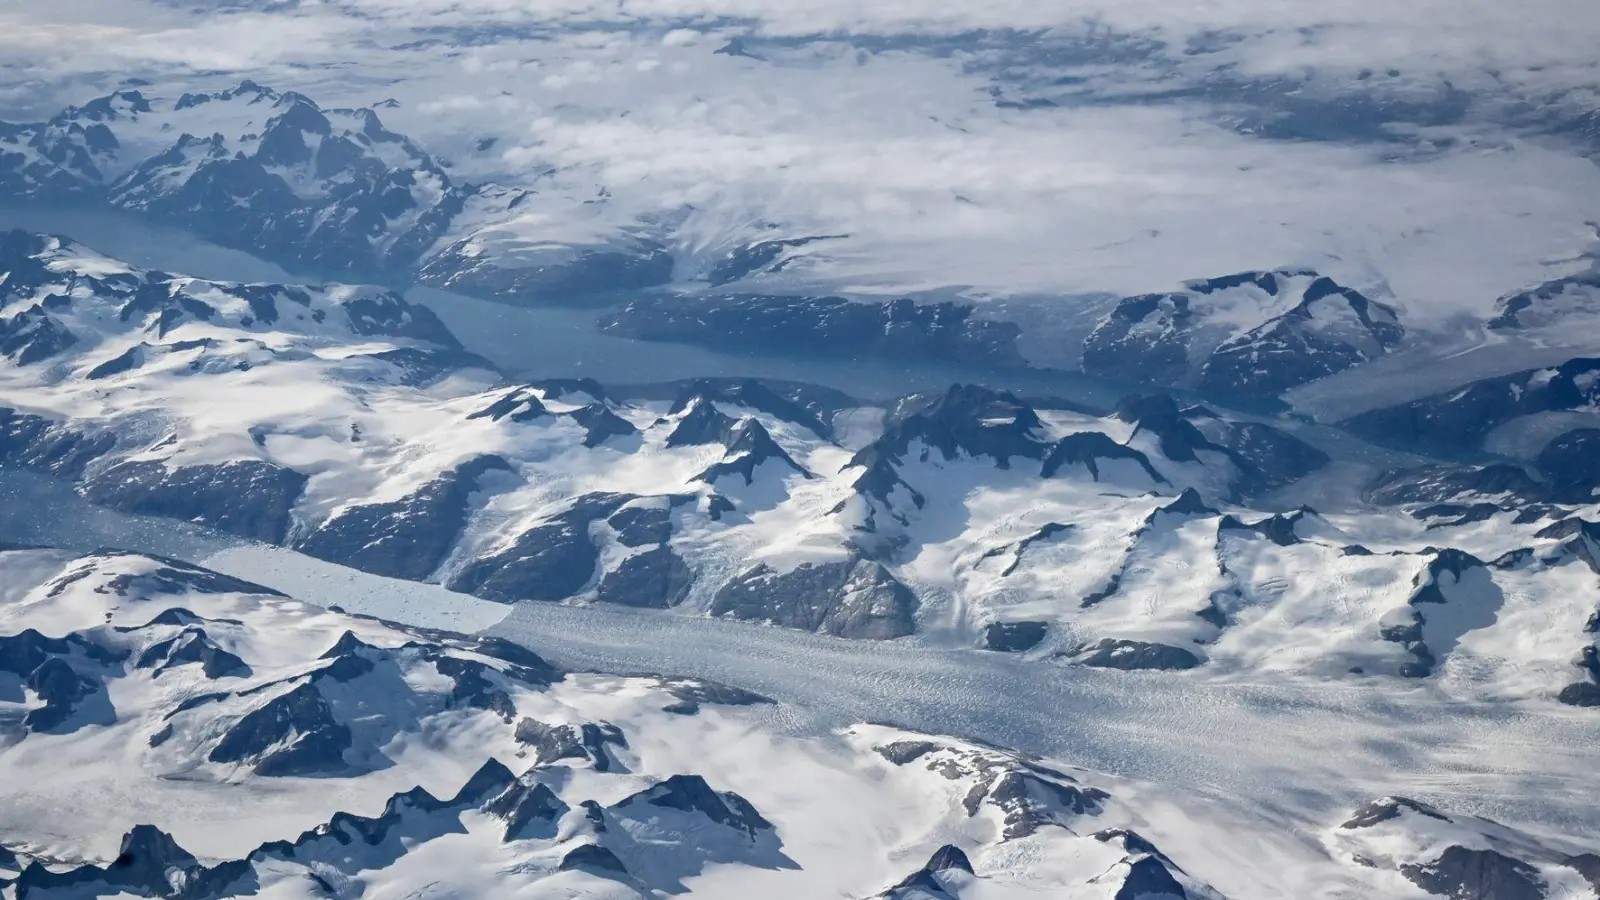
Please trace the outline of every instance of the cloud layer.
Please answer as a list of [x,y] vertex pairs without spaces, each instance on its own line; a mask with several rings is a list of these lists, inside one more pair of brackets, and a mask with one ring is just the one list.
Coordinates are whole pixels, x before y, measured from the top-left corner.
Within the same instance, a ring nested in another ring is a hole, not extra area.
[[755,234],[849,234],[792,274],[831,287],[869,292],[968,288],[981,295],[1156,290],[1187,278],[1252,267],[1311,263],[1394,294],[1398,302],[1443,312],[1483,307],[1504,291],[1555,273],[1592,238],[1585,220],[1600,219],[1600,173],[1583,158],[1582,114],[1594,110],[1600,9],[1571,0],[1514,5],[1483,0],[1164,3],[1140,0],[853,3],[842,0],[349,0],[239,3],[224,13],[138,0],[75,0],[0,13],[0,103],[14,115],[45,112],[136,76],[154,93],[220,86],[244,77],[306,92],[326,105],[368,105],[393,98],[385,123],[416,137],[465,177],[515,183],[539,190],[526,215],[498,236],[511,245],[583,239],[628,226],[663,229],[688,268]]

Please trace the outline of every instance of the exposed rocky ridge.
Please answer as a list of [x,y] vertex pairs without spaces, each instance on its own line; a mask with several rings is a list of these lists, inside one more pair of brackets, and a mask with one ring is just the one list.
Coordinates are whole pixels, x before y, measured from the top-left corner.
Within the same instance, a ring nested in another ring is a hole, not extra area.
[[1483,512],[1491,507],[1502,512],[1512,512],[1525,523],[1559,513],[1559,507],[1587,504],[1593,501],[1596,486],[1589,483],[1558,483],[1533,475],[1527,467],[1516,463],[1494,462],[1482,464],[1432,463],[1390,470],[1380,473],[1363,488],[1363,496],[1377,505],[1410,507],[1411,515],[1426,519],[1436,513]]
[[1362,865],[1396,870],[1405,880],[1431,896],[1464,900],[1547,900],[1568,891],[1594,890],[1594,853],[1574,853],[1488,819],[1448,813],[1430,805],[1402,797],[1384,797],[1365,805],[1334,833],[1331,843],[1337,852],[1351,856]]
[[380,575],[419,581],[429,576],[452,550],[466,524],[473,494],[482,489],[484,478],[492,473],[511,473],[511,466],[501,457],[490,455],[470,459],[424,485],[408,496],[392,502],[346,507],[310,533],[293,541],[295,550]]
[[308,479],[296,471],[265,462],[242,460],[212,465],[170,467],[162,461],[133,461],[120,463],[90,477],[84,484],[85,495],[93,502],[134,514],[158,516],[197,522],[231,534],[275,544],[283,542],[288,534],[291,512]]
[[[673,562],[665,543],[671,532],[669,507],[683,501],[679,497],[639,498],[628,495],[600,493],[580,496],[568,507],[521,534],[506,549],[478,558],[454,574],[448,586],[502,603],[520,600],[558,600],[581,592],[596,578],[601,552],[590,527],[603,520],[609,522],[625,546],[640,547],[654,544],[659,547],[658,555],[636,554],[619,571],[604,574],[600,587],[606,599],[629,600],[631,605],[667,606],[681,597],[687,571]],[[654,585],[659,602],[650,601],[651,591],[636,595],[623,589],[623,585]],[[627,507],[642,499],[652,502],[665,501],[669,506]]]
[[858,556],[830,562],[803,563],[783,573],[764,563],[741,572],[719,590],[710,607],[711,614],[854,638],[889,639],[912,633],[917,602],[916,595],[878,563]]
[[[1254,271],[1188,283],[1184,291],[1123,298],[1101,322],[1084,344],[1083,369],[1089,374],[1167,387],[1191,387],[1224,396],[1273,395],[1381,356],[1398,345],[1405,333],[1393,308],[1310,270]],[[1253,326],[1236,324],[1240,318],[1260,323]]]
[[747,487],[755,481],[757,469],[766,463],[773,462],[808,479],[814,476],[793,459],[773,438],[757,419],[748,419],[733,428],[728,436],[726,453],[723,458],[700,474],[697,479],[714,484],[720,478],[732,475],[740,476]]
[[601,319],[602,330],[622,337],[693,344],[743,353],[758,349],[823,358],[924,360],[1019,367],[1026,365],[1016,345],[1019,325],[979,318],[972,307],[948,302],[922,303],[906,298],[883,302],[831,297],[756,295],[650,297],[631,301]]
[[[96,892],[119,889],[136,895],[185,900],[255,895],[266,884],[291,884],[296,877],[324,886],[334,877],[344,884],[426,848],[428,842],[471,831],[479,812],[504,823],[504,843],[538,841],[561,855],[558,871],[583,869],[643,887],[628,865],[662,887],[673,888],[678,878],[697,873],[710,862],[770,866],[783,859],[772,825],[738,794],[713,792],[699,776],[675,776],[607,807],[592,806],[597,818],[631,819],[640,804],[672,809],[683,815],[703,819],[708,832],[687,828],[672,836],[680,871],[665,879],[656,855],[631,841],[627,830],[594,826],[599,843],[585,843],[586,837],[558,834],[557,827],[572,811],[546,785],[517,776],[492,757],[450,798],[438,798],[420,786],[390,797],[377,817],[339,812],[328,821],[289,840],[268,841],[241,858],[205,866],[154,825],[138,825],[125,836],[117,859],[107,866],[90,864],[53,870],[33,861],[14,880],[19,897],[72,889]],[[718,829],[741,833],[761,846],[741,848],[735,840],[717,834]]]
[[1549,280],[1525,290],[1512,292],[1498,299],[1495,306],[1496,315],[1487,323],[1490,330],[1512,332],[1554,325],[1559,326],[1570,323],[1574,315],[1600,315],[1600,272],[1591,271]]
[[1575,358],[1555,367],[1528,370],[1476,382],[1398,406],[1372,410],[1341,422],[1340,426],[1372,442],[1415,448],[1452,457],[1482,447],[1484,438],[1500,426],[1525,416],[1600,406],[1600,359]]

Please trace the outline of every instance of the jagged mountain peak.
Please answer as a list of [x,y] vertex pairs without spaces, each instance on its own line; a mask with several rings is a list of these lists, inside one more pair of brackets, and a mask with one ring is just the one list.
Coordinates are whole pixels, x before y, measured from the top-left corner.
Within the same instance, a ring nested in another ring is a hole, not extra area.
[[[961,454],[990,457],[1002,468],[1008,468],[1012,457],[1040,459],[1048,447],[1041,432],[1042,423],[1036,411],[1011,393],[970,384],[955,384],[941,394],[914,395],[901,400],[888,414],[885,431],[875,444],[877,452],[896,459],[904,457],[915,440],[936,449],[948,460]],[[864,450],[857,454],[855,464],[871,466],[871,454]]]
[[1197,389],[1221,396],[1272,395],[1376,358],[1397,347],[1405,335],[1397,309],[1309,269],[1248,272],[1188,282],[1182,292],[1125,297],[1101,322],[1084,344],[1083,367],[1087,372],[1132,382]]

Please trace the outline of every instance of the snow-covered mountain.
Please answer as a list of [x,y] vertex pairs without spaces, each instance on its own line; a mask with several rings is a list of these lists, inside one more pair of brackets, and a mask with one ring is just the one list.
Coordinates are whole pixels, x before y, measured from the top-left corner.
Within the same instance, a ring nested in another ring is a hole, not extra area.
[[579,898],[801,896],[1151,900],[1279,897],[1292,884],[1298,896],[1553,898],[1595,889],[1595,853],[1583,840],[1540,836],[1402,798],[1381,798],[1330,823],[1305,823],[1289,834],[1272,811],[1211,801],[1179,787],[1138,783],[974,741],[862,723],[819,735],[784,735],[780,704],[745,691],[688,679],[565,672],[507,641],[413,628],[318,607],[191,564],[111,550],[83,554],[7,545],[0,552],[6,595],[0,625],[0,770],[12,788],[0,817],[0,889],[7,897],[138,896],[169,898],[484,895]]
[[1085,341],[1082,368],[1087,373],[1171,387],[1191,387],[1224,395],[1275,394],[1376,358],[1399,344],[1405,333],[1396,309],[1308,269],[1248,272],[1191,282],[1180,292],[1123,298]]
[[1373,410],[1344,421],[1341,426],[1370,440],[1450,456],[1483,452],[1531,464],[1562,494],[1580,502],[1600,483],[1593,460],[1593,435],[1600,422],[1600,359],[1575,358],[1555,366],[1537,368],[1475,382],[1401,405]]
[[277,92],[246,80],[235,88],[211,93],[185,93],[175,98],[147,97],[138,90],[121,91],[63,111],[46,123],[4,126],[5,151],[0,151],[0,171],[11,196],[46,202],[74,199],[95,200],[179,224],[225,246],[250,248],[263,256],[313,272],[382,272],[408,266],[445,234],[473,191],[457,185],[435,160],[405,137],[386,130],[373,109],[323,109],[302,94]]
[[323,108],[302,93],[277,91],[248,80],[224,91],[161,96],[126,89],[65,110],[43,123],[0,123],[0,194],[22,202],[103,204],[179,225],[223,246],[244,249],[299,271],[320,274],[354,273],[395,279],[416,276],[426,283],[522,302],[568,302],[599,292],[661,284],[671,278],[673,257],[646,239],[609,234],[521,243],[511,239],[527,190],[463,182],[411,139],[386,129],[374,108]]
[[1574,662],[1595,609],[1593,554],[1549,523],[1595,519],[1592,501],[1476,506],[1455,495],[1477,489],[1471,467],[1384,475],[1361,504],[1320,513],[1291,498],[1330,467],[1329,455],[1280,427],[1149,394],[1107,411],[965,385],[880,406],[804,385],[718,379],[616,392],[589,379],[510,384],[465,351],[426,309],[374,288],[218,284],[128,268],[63,240],[13,233],[3,313],[35,336],[0,369],[7,399],[0,460],[73,480],[90,501],[126,512],[174,517],[385,576],[434,582],[496,602],[602,603],[771,624],[858,639],[902,639],[1023,653],[1042,664],[1347,678],[1424,677],[1471,695],[1553,698],[1581,678]]
[[[1061,324],[1029,323],[1070,344],[1081,342],[1081,352],[1054,350],[1050,355],[1089,374],[1127,383],[1196,390],[1221,397],[1271,396],[1380,357],[1399,345],[1406,334],[1397,309],[1307,269],[1247,272],[1190,282],[1181,291],[1121,298],[1082,335]],[[656,296],[633,299],[602,319],[601,327],[611,333],[648,340],[685,342],[732,350],[758,348],[810,356],[948,361],[1005,368],[1026,368],[1045,336],[1024,334],[1020,323],[972,302],[712,293],[692,296]]]
[[[1405,348],[1419,350],[1454,339],[1461,322],[1432,310],[1415,316],[1381,278],[1365,278],[1359,288],[1313,268],[1258,269],[1189,281],[1157,293],[1078,295],[1065,310],[1057,297],[1008,298],[950,283],[897,295],[837,276],[828,255],[849,235],[805,231],[764,221],[724,227],[709,238],[691,206],[618,217],[601,183],[591,199],[541,194],[539,177],[512,185],[469,179],[416,141],[385,126],[378,107],[324,108],[308,96],[246,80],[229,89],[197,93],[127,88],[62,111],[45,122],[0,124],[0,194],[18,203],[101,205],[178,225],[221,245],[248,251],[312,276],[362,276],[392,284],[414,282],[515,304],[607,307],[600,327],[616,335],[748,352],[752,349],[811,357],[893,359],[1021,369],[1074,369],[1124,383],[1196,391],[1215,398],[1274,397],[1340,373],[1363,369]],[[1579,272],[1505,295],[1481,322],[1484,339],[1571,343],[1572,322],[1591,318],[1595,276]]]

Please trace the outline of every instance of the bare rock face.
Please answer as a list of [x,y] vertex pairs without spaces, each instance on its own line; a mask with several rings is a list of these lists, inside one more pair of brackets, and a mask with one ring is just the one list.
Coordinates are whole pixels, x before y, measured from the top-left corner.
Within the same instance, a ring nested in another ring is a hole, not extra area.
[[264,776],[314,775],[341,772],[347,768],[342,753],[352,745],[350,729],[335,719],[332,710],[316,686],[308,682],[267,703],[238,720],[224,735],[208,756],[209,761],[223,763],[252,762],[256,774]]
[[1022,652],[1037,646],[1044,638],[1048,630],[1048,623],[1036,621],[992,622],[985,629],[983,643],[985,649],[1003,652]]
[[856,556],[837,562],[804,564],[782,573],[763,563],[738,575],[718,592],[711,607],[713,615],[770,623],[787,627],[853,638],[888,639],[912,633],[917,602],[915,594],[878,563]]
[[[1172,387],[1194,387],[1219,395],[1272,395],[1384,355],[1405,337],[1395,309],[1310,270],[1251,271],[1190,282],[1180,291],[1124,297],[1084,342],[1083,371],[1120,380]],[[1257,326],[1242,328],[1233,322],[1237,311],[1266,313]]]
[[425,579],[440,564],[460,535],[469,514],[472,494],[479,489],[480,479],[492,472],[509,472],[511,467],[504,459],[493,455],[476,457],[442,474],[406,497],[391,502],[351,506],[339,512],[296,543],[295,549],[306,554],[381,575],[412,580]]
[[1403,865],[1400,870],[1407,879],[1430,893],[1459,900],[1544,900],[1546,893],[1544,880],[1532,865],[1493,850],[1474,850],[1452,845],[1433,863]]
[[602,578],[597,591],[597,599],[603,602],[639,607],[664,608],[675,606],[686,598],[693,583],[694,576],[682,559],[664,544],[629,557]]
[[1161,644],[1129,640],[1121,640],[1107,638],[1087,647],[1074,659],[1079,664],[1092,667],[1131,670],[1181,670],[1195,668],[1201,664],[1201,660],[1193,653],[1182,648]]
[[275,544],[283,543],[289,527],[291,510],[303,491],[308,477],[290,469],[257,460],[241,460],[228,463],[170,468],[163,461],[131,461],[116,465],[93,477],[83,486],[90,501],[126,512],[192,521],[243,537]]

